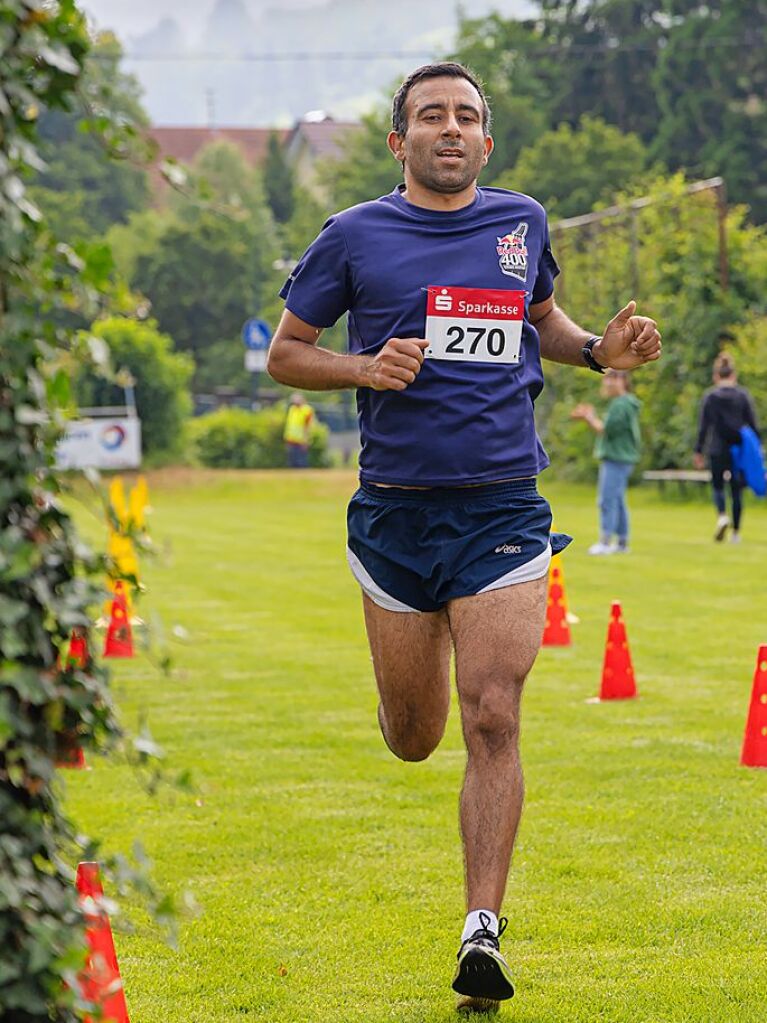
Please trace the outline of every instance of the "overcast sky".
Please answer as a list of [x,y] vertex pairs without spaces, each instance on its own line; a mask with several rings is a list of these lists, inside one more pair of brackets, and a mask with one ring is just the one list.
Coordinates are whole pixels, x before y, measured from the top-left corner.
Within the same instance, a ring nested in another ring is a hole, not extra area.
[[[375,105],[414,66],[450,50],[458,24],[458,0],[80,0],[97,29],[115,30],[126,55],[124,67],[141,82],[144,105],[153,123],[167,125],[288,126],[305,113],[320,108],[340,119],[355,119]],[[474,18],[495,9],[515,17],[530,6],[530,0],[462,0],[461,8]]]
[[[112,28],[126,43],[131,36],[146,32],[153,27],[164,17],[173,17],[183,25],[194,26],[188,34],[191,38],[196,36],[195,28],[201,26],[214,7],[214,0],[83,0],[82,7],[93,18],[99,28]],[[321,5],[328,0],[243,0],[250,14],[254,15],[266,8],[302,8]]]

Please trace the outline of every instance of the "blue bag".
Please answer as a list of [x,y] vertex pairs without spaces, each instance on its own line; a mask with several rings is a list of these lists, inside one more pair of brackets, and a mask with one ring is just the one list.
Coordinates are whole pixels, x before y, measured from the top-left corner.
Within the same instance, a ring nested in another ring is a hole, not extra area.
[[758,436],[750,426],[743,426],[740,430],[740,442],[730,447],[733,471],[741,476],[746,484],[757,496],[762,497],[767,496],[767,474],[761,444]]

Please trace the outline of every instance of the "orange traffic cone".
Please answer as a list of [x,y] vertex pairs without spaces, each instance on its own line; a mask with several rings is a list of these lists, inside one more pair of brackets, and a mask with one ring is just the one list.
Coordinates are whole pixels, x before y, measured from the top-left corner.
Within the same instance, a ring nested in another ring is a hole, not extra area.
[[567,608],[562,570],[556,556],[551,563],[549,573],[546,619],[542,642],[542,646],[568,646],[571,642],[570,630],[567,618]]
[[71,635],[69,649],[67,657],[68,666],[77,668],[81,668],[85,667],[89,659],[89,654],[85,632],[81,629],[73,629]]
[[759,647],[751,700],[740,761],[743,766],[767,767],[767,644]]
[[134,656],[133,641],[123,582],[118,580],[114,583],[115,595],[112,602],[110,619],[105,642],[104,657],[123,657],[128,658]]
[[621,699],[633,698],[637,695],[633,668],[628,643],[625,625],[623,621],[621,605],[617,601],[612,603],[601,682],[600,700]]
[[87,766],[82,747],[71,739],[70,735],[58,735],[55,766],[59,768],[66,768],[86,770]]
[[[76,734],[72,732],[65,732],[57,735],[56,766],[60,768],[87,769],[83,748],[78,743]],[[72,630],[66,662],[69,668],[84,668],[89,660],[89,654],[85,630],[77,628]]]
[[[86,924],[86,938],[89,950],[86,965],[79,978],[83,998],[101,1008],[101,1023],[130,1023],[108,915],[103,907],[103,890],[99,874],[99,865],[95,862],[81,862],[77,869],[76,884]],[[93,1023],[93,1017],[85,1016],[85,1023]]]

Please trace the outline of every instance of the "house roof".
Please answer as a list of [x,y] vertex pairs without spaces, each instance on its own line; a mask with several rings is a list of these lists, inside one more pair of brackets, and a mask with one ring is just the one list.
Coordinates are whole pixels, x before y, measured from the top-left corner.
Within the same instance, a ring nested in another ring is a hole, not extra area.
[[287,151],[294,151],[302,141],[308,147],[313,158],[330,157],[336,157],[340,155],[342,143],[349,133],[360,127],[357,122],[337,121],[330,117],[319,120],[299,120],[290,131],[285,141]]
[[[191,163],[201,149],[213,142],[228,142],[237,146],[250,166],[261,164],[266,157],[269,137],[273,129],[267,128],[188,127],[184,126],[152,126],[147,133],[158,144],[161,159],[171,157],[184,163]],[[277,129],[278,136],[283,143],[289,132],[284,129]]]

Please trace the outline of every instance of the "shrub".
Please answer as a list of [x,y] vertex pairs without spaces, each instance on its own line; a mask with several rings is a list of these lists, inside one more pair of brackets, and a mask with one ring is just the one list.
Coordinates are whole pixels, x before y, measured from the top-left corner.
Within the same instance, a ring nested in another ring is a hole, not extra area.
[[[235,408],[223,408],[194,420],[190,424],[190,432],[200,461],[207,466],[221,468],[270,468],[285,467],[287,463],[283,434],[287,408],[283,402],[269,408],[256,412]],[[330,463],[327,447],[329,430],[326,426],[315,421],[312,427],[310,437],[309,463],[311,467],[327,467]]]
[[[126,369],[134,379],[137,411],[142,423],[142,443],[146,455],[171,455],[181,453],[184,423],[191,410],[189,386],[194,367],[190,356],[173,351],[170,336],[160,333],[154,321],[139,321],[118,317],[112,317],[93,324],[92,333],[106,342],[110,352],[112,367],[117,371]],[[76,387],[77,399],[82,406],[105,406],[123,404],[123,391],[117,383],[87,371],[80,377]]]

